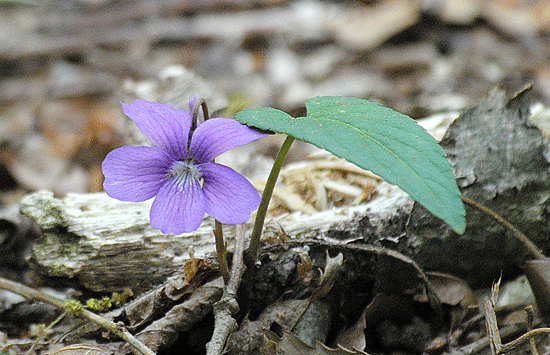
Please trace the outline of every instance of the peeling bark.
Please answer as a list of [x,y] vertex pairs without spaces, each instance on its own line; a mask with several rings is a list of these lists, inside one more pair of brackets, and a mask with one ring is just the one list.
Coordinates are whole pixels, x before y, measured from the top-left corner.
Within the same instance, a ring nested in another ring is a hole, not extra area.
[[[70,194],[60,200],[48,191],[39,191],[26,196],[21,202],[21,212],[37,221],[43,235],[33,247],[31,262],[35,273],[42,278],[63,278],[73,280],[88,289],[100,292],[120,291],[129,286],[137,294],[161,283],[193,257],[204,257],[214,252],[213,221],[208,216],[196,232],[177,235],[165,235],[149,226],[149,211],[151,202],[135,203],[120,202],[109,197],[104,193],[82,194]],[[267,226],[265,235],[269,236],[270,232],[281,228],[290,236],[299,236],[299,238],[358,239],[390,240],[395,237],[394,230],[385,228],[391,220],[406,218],[412,205],[412,200],[398,188],[381,184],[382,195],[363,205],[329,210],[313,214],[294,213],[274,218]],[[234,238],[234,227],[225,225],[224,233],[230,247]],[[246,225],[250,233],[252,225]]]

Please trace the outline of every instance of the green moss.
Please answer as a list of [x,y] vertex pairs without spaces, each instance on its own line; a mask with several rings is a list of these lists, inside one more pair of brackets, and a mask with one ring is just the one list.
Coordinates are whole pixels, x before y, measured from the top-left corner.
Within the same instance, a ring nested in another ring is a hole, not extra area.
[[83,307],[82,303],[80,301],[76,300],[67,300],[64,305],[65,309],[69,314],[74,316],[78,316],[82,313]]

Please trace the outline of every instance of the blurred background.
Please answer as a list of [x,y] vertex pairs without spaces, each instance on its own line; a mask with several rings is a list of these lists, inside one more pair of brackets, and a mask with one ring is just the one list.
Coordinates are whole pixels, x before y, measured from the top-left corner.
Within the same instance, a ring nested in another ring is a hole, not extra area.
[[204,97],[216,116],[232,117],[240,109],[270,105],[295,115],[304,115],[304,99],[319,95],[342,95],[374,100],[417,119],[444,112],[453,112],[475,105],[491,88],[502,86],[510,95],[532,83],[536,100],[545,106],[550,100],[550,0],[382,0],[374,1],[318,0],[165,0],[62,0],[52,1],[14,0],[0,2],[0,184],[2,205],[17,201],[25,192],[46,188],[61,196],[68,192],[102,191],[101,161],[110,150],[128,143],[127,124],[118,101],[131,102],[137,98],[170,103],[179,108],[187,108],[189,94]]

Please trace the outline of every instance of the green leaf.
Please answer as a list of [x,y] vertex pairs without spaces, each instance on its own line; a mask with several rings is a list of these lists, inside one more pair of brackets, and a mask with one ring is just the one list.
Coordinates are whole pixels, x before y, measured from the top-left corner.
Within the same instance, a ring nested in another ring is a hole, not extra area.
[[445,221],[458,233],[463,233],[465,229],[465,212],[457,185],[444,151],[432,137],[410,117],[369,101],[353,98],[325,96],[306,100],[307,117],[294,118],[282,111],[271,108],[262,108],[238,112],[236,118],[239,122],[262,129],[283,133],[305,141],[324,149],[382,177],[391,184],[396,184],[432,213]]

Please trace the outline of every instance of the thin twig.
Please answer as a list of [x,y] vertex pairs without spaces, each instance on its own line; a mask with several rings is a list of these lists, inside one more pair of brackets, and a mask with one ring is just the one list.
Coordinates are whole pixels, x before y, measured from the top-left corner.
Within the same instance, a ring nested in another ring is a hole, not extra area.
[[[498,355],[507,353],[520,347],[524,342],[529,341],[533,350],[534,347],[534,354],[536,354],[536,348],[531,340],[537,335],[546,334],[550,334],[550,328],[544,328],[532,329],[514,340],[505,344],[501,344],[501,335],[497,323],[495,311],[499,290],[500,283],[500,279],[493,286],[491,298],[486,298],[484,304],[487,330],[487,334],[491,347],[491,351],[493,355]],[[532,316],[528,322],[528,329],[532,328]],[[529,313],[533,309],[525,309]]]
[[[144,355],[156,355],[148,347],[138,340],[122,326],[112,322],[96,314],[85,309],[82,309],[77,315],[86,319],[104,328],[124,340]],[[0,277],[0,288],[5,289],[20,295],[28,299],[35,299],[55,306],[56,307],[66,310],[64,301],[50,295],[41,292],[37,290],[22,284]]]
[[542,260],[546,258],[542,252],[527,236],[514,226],[492,210],[472,200],[461,195],[462,201],[470,206],[491,217],[497,222],[514,233],[515,238],[522,242],[534,257],[538,260]]
[[501,338],[498,326],[495,312],[495,308],[497,301],[500,283],[500,279],[492,286],[491,298],[485,298],[484,303],[484,307],[486,322],[487,336],[490,342],[491,348],[491,355],[497,355],[501,350]]
[[[534,310],[532,305],[530,305],[525,308],[525,311],[527,315],[527,327],[528,331],[530,331],[534,330]],[[538,352],[536,345],[535,339],[531,338],[529,341],[530,343],[531,351],[532,355],[539,355]]]
[[239,310],[238,304],[236,298],[237,293],[240,282],[245,269],[245,265],[243,260],[243,256],[245,247],[245,229],[243,225],[236,225],[236,235],[231,274],[229,281],[226,285],[222,298],[214,306],[215,322],[215,326],[212,338],[206,346],[207,351],[207,355],[219,355],[223,352],[227,339],[231,333],[238,328],[237,323],[233,317]]
[[233,256],[232,268],[231,273],[231,277],[225,291],[229,296],[236,297],[239,285],[243,274],[245,270],[244,260],[243,258],[245,246],[245,234],[246,228],[242,225],[236,225],[236,233],[235,248]]
[[[485,336],[472,343],[469,344],[462,347],[451,350],[447,355],[476,355],[487,354],[487,351],[490,347],[490,343],[489,338]],[[524,331],[525,327],[520,324],[515,323],[500,329],[500,334],[502,338],[507,338]]]
[[504,354],[511,351],[516,349],[520,346],[525,342],[531,339],[536,336],[544,334],[550,334],[550,328],[537,328],[526,333],[514,340],[501,346],[500,351],[496,354]]

